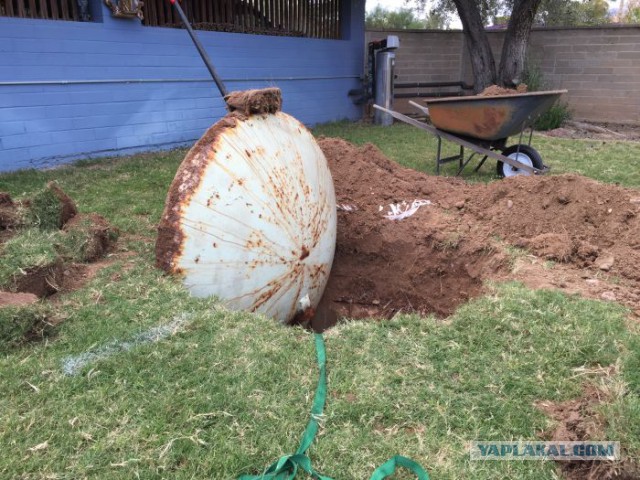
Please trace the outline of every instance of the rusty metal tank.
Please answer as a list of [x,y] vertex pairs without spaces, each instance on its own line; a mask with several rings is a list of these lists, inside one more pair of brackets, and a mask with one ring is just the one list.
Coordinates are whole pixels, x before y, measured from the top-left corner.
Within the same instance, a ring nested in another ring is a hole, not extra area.
[[156,251],[157,265],[168,272],[181,275],[185,285],[194,296],[218,296],[229,308],[259,312],[286,323],[312,310],[319,302],[327,282],[334,254],[336,235],[336,202],[332,178],[324,155],[310,132],[298,121],[283,112],[250,115],[230,114],[210,128],[186,156],[170,188],[160,225]]

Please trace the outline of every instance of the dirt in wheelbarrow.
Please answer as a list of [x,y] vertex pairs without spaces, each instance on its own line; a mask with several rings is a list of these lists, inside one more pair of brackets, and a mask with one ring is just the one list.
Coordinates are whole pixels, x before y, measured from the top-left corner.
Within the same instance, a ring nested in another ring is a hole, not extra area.
[[[436,177],[399,166],[370,144],[359,147],[336,138],[321,138],[319,142],[332,170],[338,204],[338,239],[333,267],[324,298],[312,326],[319,331],[331,325],[339,318],[390,318],[400,312],[449,316],[458,306],[484,292],[488,280],[519,280],[533,288],[553,288],[594,298],[627,304],[640,316],[640,192],[574,175],[511,178],[486,184],[470,184],[461,179]],[[400,213],[417,206],[416,212],[399,221],[386,218],[393,208]]]

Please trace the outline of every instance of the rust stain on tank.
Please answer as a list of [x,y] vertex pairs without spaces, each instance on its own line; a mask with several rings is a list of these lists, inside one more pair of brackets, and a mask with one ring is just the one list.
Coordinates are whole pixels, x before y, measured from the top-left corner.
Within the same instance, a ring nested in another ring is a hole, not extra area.
[[318,265],[313,265],[311,268],[310,274],[311,278],[315,281],[325,273],[325,269],[322,265],[316,264]]
[[250,237],[245,244],[245,248],[249,249],[260,248],[264,246],[265,244],[263,239],[258,235],[254,232]]
[[[187,205],[199,187],[204,173],[209,163],[215,156],[221,135],[225,132],[236,127],[241,117],[230,113],[207,130],[207,131],[189,151],[180,166],[171,184],[166,198],[164,210],[158,226],[158,235],[155,247],[156,259],[156,267],[170,273],[178,273],[176,266],[177,261],[183,254],[182,246],[185,235],[180,224],[180,220],[183,208]],[[216,197],[220,198],[217,193]]]
[[267,290],[260,294],[256,300],[251,307],[251,311],[255,311],[271,299],[280,289],[282,285],[282,282],[277,281],[273,280],[267,284]]

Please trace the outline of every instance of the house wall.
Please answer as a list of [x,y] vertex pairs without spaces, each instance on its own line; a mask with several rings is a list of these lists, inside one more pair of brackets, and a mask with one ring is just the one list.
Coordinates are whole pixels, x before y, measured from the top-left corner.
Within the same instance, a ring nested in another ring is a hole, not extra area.
[[[570,92],[562,98],[568,102],[575,119],[604,122],[623,123],[640,125],[640,25],[628,26],[583,27],[569,28],[535,28],[531,33],[528,55],[531,60],[539,66],[549,89],[566,89]],[[366,41],[391,34],[400,36],[400,48],[397,52],[396,66],[397,82],[473,81],[471,67],[462,32],[458,31],[368,31]],[[504,32],[487,32],[498,63],[500,51],[504,36]],[[400,110],[413,111],[404,100],[396,103]]]
[[[85,23],[0,17],[0,172],[32,167],[48,167],[80,158],[104,156],[190,144],[225,113],[223,101],[185,30],[142,26],[139,20],[114,19],[98,0],[92,0],[97,21]],[[331,40],[210,32],[197,33],[230,91],[276,85],[282,89],[284,101],[283,110],[308,125],[340,119],[359,119],[362,111],[348,97],[349,90],[360,86],[364,46],[364,0],[344,0],[342,15],[343,39]]]

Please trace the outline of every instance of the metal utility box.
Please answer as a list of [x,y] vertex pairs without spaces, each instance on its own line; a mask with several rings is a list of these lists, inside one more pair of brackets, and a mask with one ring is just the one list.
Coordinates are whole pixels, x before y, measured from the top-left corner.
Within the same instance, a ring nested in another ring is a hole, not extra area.
[[[374,100],[376,104],[388,109],[393,109],[394,85],[395,52],[399,47],[399,40],[397,36],[388,36],[385,41],[380,42],[380,49],[375,52],[375,79]],[[374,124],[389,126],[393,123],[393,117],[377,109],[374,114]]]

